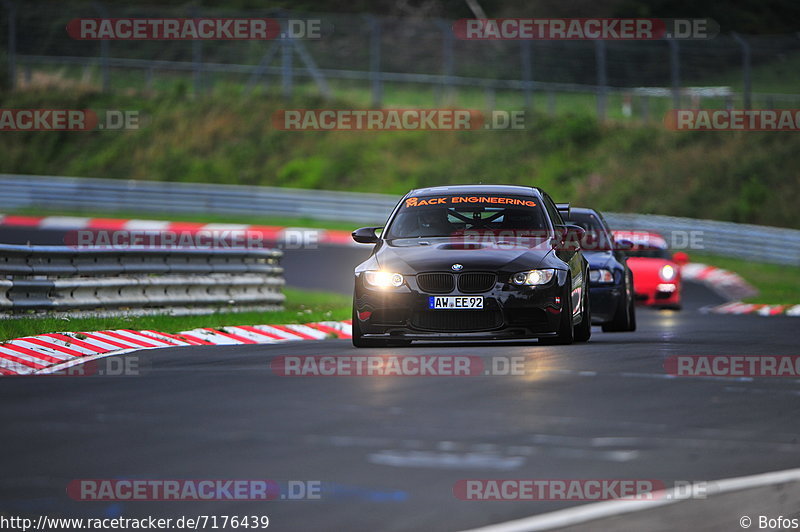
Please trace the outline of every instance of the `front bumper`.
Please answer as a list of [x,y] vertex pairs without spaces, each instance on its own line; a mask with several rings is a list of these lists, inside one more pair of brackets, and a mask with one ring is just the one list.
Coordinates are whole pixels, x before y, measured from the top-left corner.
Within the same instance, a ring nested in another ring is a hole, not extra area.
[[590,285],[589,289],[590,301],[590,306],[593,324],[602,324],[612,321],[617,310],[625,297],[625,285]]
[[[398,288],[379,290],[367,288],[358,273],[355,280],[354,307],[356,320],[364,338],[427,340],[482,340],[544,337],[556,335],[563,307],[568,313],[571,307],[569,301],[564,301],[566,272],[560,270],[553,280],[545,286],[521,287],[499,282],[490,290],[480,293],[463,293],[456,289],[448,293],[426,293],[418,287],[414,276],[406,276],[406,284]],[[483,310],[431,310],[428,306],[430,296],[484,296],[484,306]]]
[[[662,283],[657,286],[649,287],[645,290],[636,290],[636,302],[643,305],[661,307],[679,307],[681,304],[681,283],[670,282],[668,283]],[[671,286],[671,289],[664,289],[668,286]]]

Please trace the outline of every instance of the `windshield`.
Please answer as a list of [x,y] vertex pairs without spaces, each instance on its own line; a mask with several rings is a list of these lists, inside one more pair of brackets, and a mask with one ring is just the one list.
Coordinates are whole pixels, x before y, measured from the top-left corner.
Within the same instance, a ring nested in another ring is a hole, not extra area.
[[586,232],[583,237],[581,243],[583,251],[602,250],[606,251],[612,249],[610,238],[605,227],[599,218],[594,213],[581,213],[571,212],[569,218],[565,223],[576,225],[583,228]]
[[385,236],[387,240],[409,238],[490,236],[507,239],[548,235],[551,230],[537,199],[529,196],[505,196],[497,195],[479,196],[445,195],[435,197],[407,198],[387,229]]
[[654,258],[671,260],[670,252],[664,248],[647,246],[645,245],[636,245],[633,249],[626,251],[626,255],[629,257]]

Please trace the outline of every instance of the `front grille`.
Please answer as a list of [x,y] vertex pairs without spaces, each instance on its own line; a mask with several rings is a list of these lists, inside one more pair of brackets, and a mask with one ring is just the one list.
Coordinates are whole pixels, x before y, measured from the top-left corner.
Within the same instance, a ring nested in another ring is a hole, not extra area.
[[425,311],[415,312],[412,317],[412,327],[424,330],[444,332],[460,332],[490,330],[500,327],[503,323],[503,316],[500,310],[477,310],[475,311]]
[[426,273],[417,275],[417,283],[419,287],[423,292],[432,293],[448,293],[454,290],[454,282],[453,275],[449,273]]
[[458,287],[461,292],[466,293],[476,293],[489,291],[493,288],[496,282],[496,275],[492,273],[470,273],[462,273],[458,278]]

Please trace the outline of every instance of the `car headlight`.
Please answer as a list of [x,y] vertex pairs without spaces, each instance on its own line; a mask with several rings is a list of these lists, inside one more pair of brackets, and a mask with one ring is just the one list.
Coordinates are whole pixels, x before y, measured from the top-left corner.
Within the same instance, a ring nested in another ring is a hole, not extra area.
[[519,286],[526,285],[530,286],[547,284],[555,276],[555,269],[537,269],[535,270],[525,271],[516,273],[511,276],[511,283]]
[[375,288],[381,288],[398,287],[402,285],[404,281],[402,274],[383,271],[367,271],[363,273],[365,282],[368,286]]
[[662,267],[659,273],[660,277],[665,281],[670,281],[674,280],[676,276],[676,272],[674,267],[668,264]]
[[594,269],[589,271],[589,278],[590,282],[595,283],[613,283],[614,279],[614,275],[610,270],[606,269]]

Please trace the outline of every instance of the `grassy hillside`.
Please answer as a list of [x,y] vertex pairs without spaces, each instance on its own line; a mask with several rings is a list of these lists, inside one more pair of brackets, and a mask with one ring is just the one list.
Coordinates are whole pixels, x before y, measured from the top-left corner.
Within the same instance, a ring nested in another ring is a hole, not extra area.
[[[214,96],[193,100],[179,87],[154,97],[132,91],[110,95],[72,88],[62,92],[52,89],[0,95],[3,108],[78,108],[139,110],[143,117],[140,130],[123,132],[99,131],[84,133],[4,133],[0,151],[1,172],[267,185],[380,192],[400,194],[415,186],[483,181],[540,185],[557,198],[613,211],[632,211],[800,227],[795,207],[800,189],[800,135],[789,133],[669,132],[659,126],[601,125],[587,115],[530,116],[525,131],[405,132],[283,132],[271,128],[271,114],[279,108],[310,108],[331,106],[311,97],[287,103],[266,95],[243,96],[234,90],[217,90]],[[346,101],[333,106],[348,107]]]

